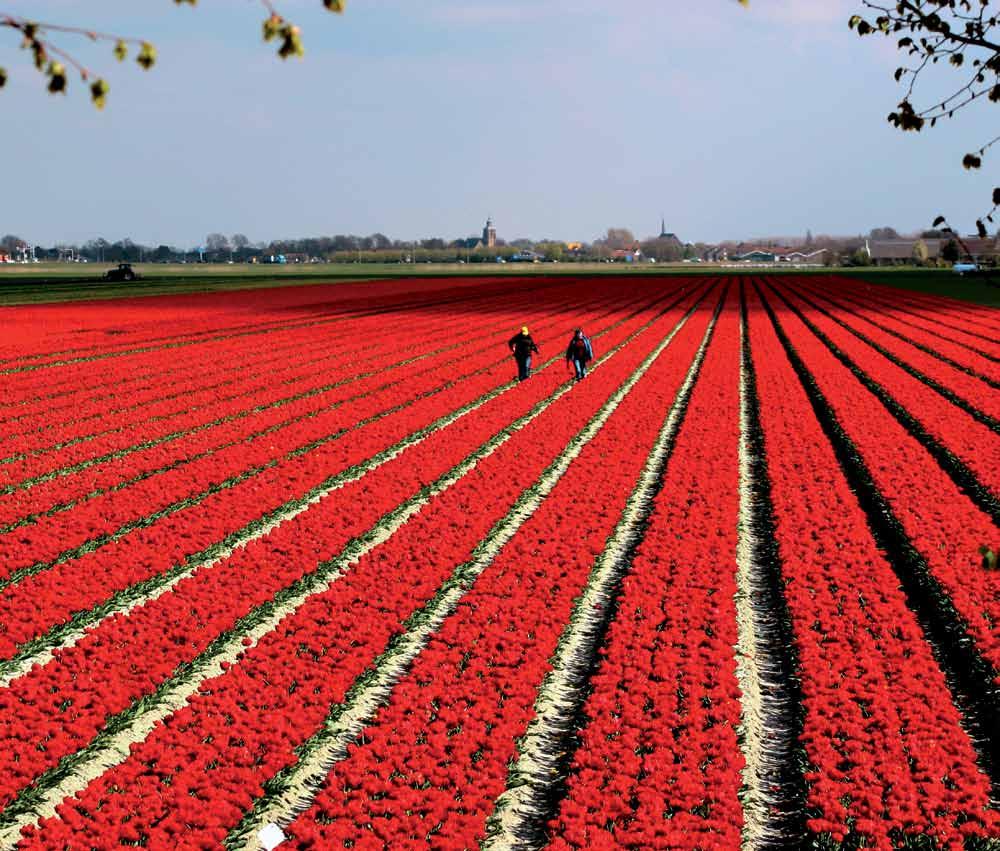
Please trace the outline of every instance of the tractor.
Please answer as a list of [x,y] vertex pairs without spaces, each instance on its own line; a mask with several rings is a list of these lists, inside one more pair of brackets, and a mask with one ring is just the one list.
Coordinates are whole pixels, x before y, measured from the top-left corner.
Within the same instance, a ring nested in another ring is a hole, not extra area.
[[141,276],[133,270],[132,265],[128,263],[121,263],[114,269],[108,270],[104,275],[104,280],[109,281],[131,281],[138,280]]

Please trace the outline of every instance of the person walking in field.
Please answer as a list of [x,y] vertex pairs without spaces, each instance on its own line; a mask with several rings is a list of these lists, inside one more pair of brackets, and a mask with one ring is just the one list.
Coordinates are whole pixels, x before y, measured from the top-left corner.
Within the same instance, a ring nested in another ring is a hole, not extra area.
[[587,365],[593,358],[593,350],[591,341],[584,333],[582,329],[576,329],[567,349],[566,355],[567,363],[572,363],[575,369],[575,378],[578,382],[587,376]]
[[508,342],[509,347],[518,365],[518,380],[522,382],[530,377],[531,371],[532,353],[539,353],[537,346],[530,335],[528,327],[523,325],[520,333],[511,338]]

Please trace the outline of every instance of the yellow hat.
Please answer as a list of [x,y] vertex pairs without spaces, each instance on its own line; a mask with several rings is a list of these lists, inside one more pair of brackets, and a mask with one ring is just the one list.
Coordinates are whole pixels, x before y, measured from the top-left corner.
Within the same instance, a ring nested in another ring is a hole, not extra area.
[[529,334],[529,330],[527,326],[522,326],[521,332],[524,336]]

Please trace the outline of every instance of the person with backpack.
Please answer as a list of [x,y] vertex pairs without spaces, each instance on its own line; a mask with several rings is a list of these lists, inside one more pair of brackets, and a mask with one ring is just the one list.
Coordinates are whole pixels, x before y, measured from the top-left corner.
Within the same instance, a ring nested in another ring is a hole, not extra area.
[[530,377],[531,371],[532,353],[539,353],[537,346],[530,335],[528,327],[523,325],[520,333],[509,339],[508,345],[518,365],[518,380],[522,382]]
[[566,355],[567,363],[572,363],[575,369],[575,378],[578,382],[587,376],[587,365],[593,358],[593,348],[590,340],[581,329],[576,329],[567,349]]

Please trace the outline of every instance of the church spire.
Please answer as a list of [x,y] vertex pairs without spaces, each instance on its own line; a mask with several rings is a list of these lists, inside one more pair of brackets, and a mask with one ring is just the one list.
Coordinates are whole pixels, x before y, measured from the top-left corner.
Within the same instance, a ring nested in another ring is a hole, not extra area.
[[482,241],[486,247],[491,248],[495,247],[497,238],[496,229],[491,215],[487,220],[486,225],[483,230],[483,234]]

